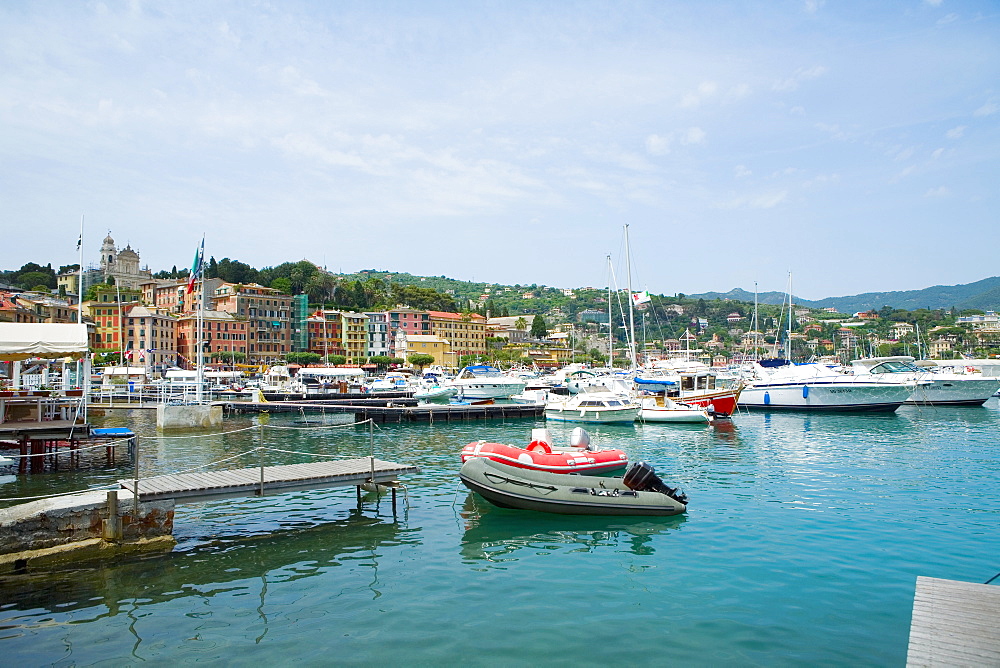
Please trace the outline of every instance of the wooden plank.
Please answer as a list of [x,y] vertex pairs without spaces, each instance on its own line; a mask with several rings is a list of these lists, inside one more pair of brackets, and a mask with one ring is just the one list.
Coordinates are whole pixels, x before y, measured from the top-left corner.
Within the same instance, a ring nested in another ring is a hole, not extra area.
[[914,666],[1000,665],[1000,635],[996,631],[1000,618],[1000,586],[952,581],[921,576],[917,578],[906,665]]
[[[228,496],[255,493],[259,487],[261,468],[251,468],[216,471],[204,471],[156,476],[140,480],[139,490],[140,497],[170,498]],[[368,458],[356,458],[348,460],[334,460],[264,467],[265,489],[277,492],[283,489],[305,488],[359,483],[371,476],[372,464]],[[400,474],[419,472],[418,468],[374,459],[375,476],[377,480],[388,481]],[[121,480],[119,484],[128,489],[132,489],[132,480]]]

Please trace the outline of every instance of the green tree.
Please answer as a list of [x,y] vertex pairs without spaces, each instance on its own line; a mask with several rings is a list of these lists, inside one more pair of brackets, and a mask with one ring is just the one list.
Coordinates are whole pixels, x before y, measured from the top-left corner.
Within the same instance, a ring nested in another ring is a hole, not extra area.
[[548,333],[547,327],[545,319],[540,313],[534,316],[531,326],[530,336],[534,338],[544,338]]
[[346,356],[341,354],[328,354],[326,360],[328,363],[335,366],[340,365],[346,364],[347,360]]
[[522,331],[526,330],[528,325],[527,320],[523,317],[518,317],[514,324],[515,328]]
[[286,354],[285,358],[288,363],[291,363],[305,365],[318,363],[321,359],[321,355],[313,352],[291,352]]
[[278,291],[282,294],[292,294],[292,284],[290,279],[285,277],[278,277],[271,281],[270,287]]
[[56,287],[55,275],[41,271],[30,271],[18,275],[17,284],[24,289],[34,290],[38,286],[42,286],[45,292]]
[[432,355],[421,353],[414,353],[407,356],[407,361],[419,370],[421,370],[426,366],[434,362],[434,358]]

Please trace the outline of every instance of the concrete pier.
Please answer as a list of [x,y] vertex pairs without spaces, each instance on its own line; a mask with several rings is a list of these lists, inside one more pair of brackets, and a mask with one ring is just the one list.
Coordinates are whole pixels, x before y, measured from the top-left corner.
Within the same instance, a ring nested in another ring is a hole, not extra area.
[[39,500],[0,510],[0,575],[47,567],[55,563],[102,558],[119,554],[153,550],[171,550],[175,543],[173,536],[174,501],[170,499],[141,502],[136,515],[132,493],[126,490],[98,490]]

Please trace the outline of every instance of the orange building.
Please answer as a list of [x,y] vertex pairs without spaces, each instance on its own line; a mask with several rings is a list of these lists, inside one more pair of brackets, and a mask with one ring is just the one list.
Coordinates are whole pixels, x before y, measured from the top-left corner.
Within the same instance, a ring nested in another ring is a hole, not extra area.
[[[210,362],[212,353],[229,352],[248,353],[248,321],[239,320],[229,313],[218,311],[205,311],[203,317],[202,345],[205,361]],[[182,314],[177,320],[176,327],[178,365],[193,369],[197,362],[197,325],[198,317],[196,313]]]

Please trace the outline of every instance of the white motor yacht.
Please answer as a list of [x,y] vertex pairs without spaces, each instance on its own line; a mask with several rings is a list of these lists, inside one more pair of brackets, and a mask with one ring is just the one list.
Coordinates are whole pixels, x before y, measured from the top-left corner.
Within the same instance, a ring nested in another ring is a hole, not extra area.
[[783,359],[760,360],[754,364],[755,377],[743,387],[739,402],[741,406],[758,409],[861,412],[894,411],[912,395],[919,381],[883,375],[879,377],[845,374],[828,365],[811,363],[805,364],[793,364]]
[[455,378],[446,384],[457,389],[457,399],[487,399],[506,398],[524,391],[526,384],[523,380],[503,374],[499,369],[486,365],[476,365],[464,367]]
[[921,380],[905,403],[919,405],[958,406],[980,406],[1000,389],[1000,378],[985,376],[980,372],[970,372],[962,366],[963,374],[943,368],[918,366],[914,358],[909,356],[893,356],[858,359],[851,362],[851,369],[856,377],[892,377],[917,381]]

